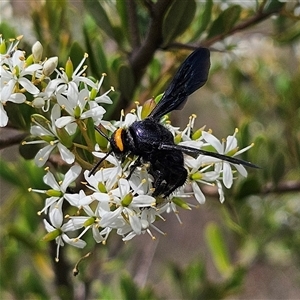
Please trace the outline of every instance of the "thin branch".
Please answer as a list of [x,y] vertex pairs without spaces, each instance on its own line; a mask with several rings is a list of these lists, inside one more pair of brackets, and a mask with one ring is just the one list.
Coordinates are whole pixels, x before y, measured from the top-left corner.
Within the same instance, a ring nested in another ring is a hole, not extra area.
[[[152,7],[151,20],[148,31],[145,38],[142,43],[138,48],[132,50],[129,57],[129,62],[134,76],[135,84],[138,86],[145,72],[146,68],[150,63],[155,53],[160,47],[162,43],[162,28],[164,17],[168,9],[172,3],[172,0],[158,0]],[[132,99],[128,99],[123,96],[122,95],[115,110],[115,112],[119,114],[119,111],[125,107],[127,107],[132,103]]]
[[276,194],[291,192],[299,192],[300,190],[300,181],[293,180],[295,181],[286,181],[280,182],[277,186],[273,186],[275,185],[271,183],[266,184],[266,185],[262,190],[262,194],[278,193]]
[[235,26],[229,31],[215,36],[208,40],[204,41],[202,45],[205,47],[208,47],[218,41],[224,39],[224,38],[242,30],[244,30],[261,22],[269,17],[274,14],[280,12],[280,10],[274,10],[274,11],[263,13],[265,12],[258,11],[258,13],[247,20],[238,24]]
[[235,26],[230,30],[227,32],[222,33],[200,43],[202,44],[198,45],[200,44],[186,44],[175,42],[169,44],[165,49],[175,48],[186,49],[194,50],[200,47],[208,47],[217,42],[240,31],[244,30],[261,22],[268,18],[272,15],[280,12],[281,9],[280,9],[268,12],[263,12],[262,10],[258,10],[258,13],[246,20],[240,23]]
[[0,149],[3,149],[8,147],[11,146],[19,144],[28,136],[28,133],[23,132],[16,129],[6,127],[0,129]]
[[150,23],[148,32],[141,46],[137,51],[133,51],[131,56],[129,58],[130,64],[134,73],[136,82],[140,82],[141,78],[145,71],[145,69],[151,61],[156,51],[160,46],[162,42],[162,27],[165,13],[169,7],[172,3],[172,0],[159,0],[153,7],[153,15]]

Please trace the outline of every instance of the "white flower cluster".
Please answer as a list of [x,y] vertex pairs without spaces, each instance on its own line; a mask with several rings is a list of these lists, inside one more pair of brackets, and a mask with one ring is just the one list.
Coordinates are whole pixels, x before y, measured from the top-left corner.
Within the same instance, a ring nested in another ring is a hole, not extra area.
[[[220,202],[224,201],[223,184],[227,189],[232,186],[234,172],[238,171],[242,176],[247,176],[247,172],[243,166],[229,163],[216,158],[200,155],[196,158],[185,156],[185,167],[188,172],[186,184],[178,189],[166,199],[153,197],[153,177],[149,174],[147,165],[138,166],[129,177],[136,158],[128,157],[121,160],[113,154],[106,156],[102,169],[89,176],[89,171],[94,165],[85,159],[81,152],[92,153],[100,159],[106,155],[108,144],[102,152],[95,141],[96,131],[87,130],[88,124],[99,125],[110,134],[120,127],[128,128],[134,121],[141,120],[144,107],[137,105],[136,109],[117,122],[102,121],[105,111],[100,103],[112,103],[107,92],[98,97],[104,76],[96,83],[83,75],[86,68],[83,64],[87,56],[85,56],[77,68],[73,71],[72,61],[67,61],[65,69],[57,69],[57,58],[52,58],[42,61],[42,45],[38,42],[32,47],[32,54],[26,59],[24,53],[17,49],[18,39],[11,43],[7,51],[1,51],[1,95],[0,108],[1,126],[5,126],[9,120],[3,106],[7,101],[29,104],[45,114],[33,114],[30,133],[37,140],[25,144],[42,143],[46,145],[35,155],[35,163],[40,167],[44,166],[53,151],[59,154],[66,165],[72,165],[63,177],[63,181],[57,181],[56,176],[46,168],[47,172],[43,179],[50,188],[46,190],[29,189],[47,195],[45,204],[39,213],[45,215],[44,223],[48,233],[43,239],[57,241],[57,261],[59,254],[59,248],[66,243],[81,248],[87,244],[82,238],[87,231],[91,230],[95,243],[105,243],[111,231],[115,231],[126,241],[145,232],[154,238],[151,229],[161,232],[154,224],[157,219],[164,219],[162,213],[177,212],[177,206],[188,209],[192,206],[181,199],[194,196],[199,203],[205,203],[205,198],[199,184],[216,185],[218,189]],[[220,142],[211,132],[203,129],[193,130],[195,117],[192,115],[186,128],[182,131],[165,122],[166,126],[174,136],[175,141],[182,145],[199,149],[204,148],[212,148],[220,154],[235,156],[251,147],[238,151],[236,136],[237,130],[224,141]],[[74,193],[69,186],[79,178],[81,182]],[[81,145],[78,140],[85,140]],[[187,185],[192,186],[188,192]],[[5,41],[1,40],[1,46]],[[51,74],[56,76],[50,78]]]

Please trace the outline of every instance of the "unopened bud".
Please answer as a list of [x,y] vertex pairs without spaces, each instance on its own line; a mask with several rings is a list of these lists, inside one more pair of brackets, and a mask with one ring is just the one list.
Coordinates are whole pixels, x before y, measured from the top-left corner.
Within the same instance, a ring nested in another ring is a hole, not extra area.
[[6,45],[5,40],[2,40],[1,44],[0,45],[0,54],[4,54],[2,55],[6,54],[7,49]]
[[181,142],[182,140],[182,135],[181,134],[177,134],[174,138],[174,139],[175,144],[177,144]]
[[34,62],[37,63],[40,61],[41,61],[43,52],[43,48],[42,44],[38,41],[32,46],[32,51]]
[[98,190],[103,193],[106,193],[107,191],[107,190],[104,184],[102,183],[104,182],[99,182],[98,185]]
[[95,223],[95,218],[93,217],[88,218],[83,224],[85,227],[91,226],[91,225]]
[[54,240],[55,239],[59,236],[60,236],[62,232],[60,231],[62,230],[56,229],[48,233],[44,236],[42,240],[47,242],[50,241]]
[[44,107],[45,103],[45,101],[42,97],[39,97],[35,98],[32,102],[32,106],[36,108],[40,108]]
[[197,172],[192,174],[191,173],[190,178],[193,182],[194,181],[203,179],[203,174],[201,172]]
[[202,129],[200,129],[196,130],[195,132],[193,132],[192,136],[192,140],[196,140],[200,138],[202,134]]
[[50,190],[46,191],[46,194],[51,197],[60,197],[64,194],[62,192],[57,190],[49,189]]
[[68,59],[65,66],[65,71],[69,80],[72,80],[72,77],[74,70],[73,64],[70,58],[68,58]]
[[129,193],[125,196],[121,202],[122,206],[125,207],[129,206],[131,203],[133,199],[133,196],[131,192]]
[[53,73],[56,68],[58,64],[58,57],[54,56],[56,57],[52,57],[47,60],[44,65],[43,69],[43,73],[45,76],[49,76]]
[[56,131],[58,136],[60,140],[67,148],[71,148],[71,147],[73,144],[73,140],[72,136],[70,136],[65,128],[56,128]]
[[191,209],[187,203],[185,201],[178,197],[174,197],[172,200],[173,203],[182,208],[187,210],[191,210]]

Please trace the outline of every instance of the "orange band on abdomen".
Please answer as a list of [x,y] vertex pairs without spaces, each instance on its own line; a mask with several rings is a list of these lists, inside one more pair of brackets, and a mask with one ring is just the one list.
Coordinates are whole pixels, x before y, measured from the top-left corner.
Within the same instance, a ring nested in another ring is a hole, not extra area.
[[115,138],[115,143],[117,147],[118,147],[121,152],[123,152],[124,148],[123,142],[122,139],[122,133],[123,129],[121,128],[120,128],[116,130],[114,140]]

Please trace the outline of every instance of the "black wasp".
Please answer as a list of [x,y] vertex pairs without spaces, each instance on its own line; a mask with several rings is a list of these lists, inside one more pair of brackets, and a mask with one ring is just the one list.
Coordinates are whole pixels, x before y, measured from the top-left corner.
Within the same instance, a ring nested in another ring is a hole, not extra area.
[[[105,137],[109,140],[111,149],[104,158],[101,159],[89,173],[93,174],[103,160],[112,152],[120,156],[131,154],[138,156],[138,157],[131,170],[129,178],[135,168],[145,162],[149,162],[149,172],[153,177],[154,196],[166,197],[186,182],[188,173],[184,166],[184,160],[183,153],[195,157],[201,154],[221,159],[236,164],[240,164],[251,167],[257,167],[249,162],[216,153],[174,144],[174,138],[170,131],[160,122],[161,117],[174,110],[181,109],[188,97],[190,95],[205,84],[207,80],[210,66],[210,53],[208,49],[204,48],[199,48],[189,55],[180,67],[174,77],[164,94],[162,98],[146,119],[140,121],[136,121],[127,128],[120,128],[115,131],[110,138]],[[105,136],[100,130],[96,128],[103,136]]]

